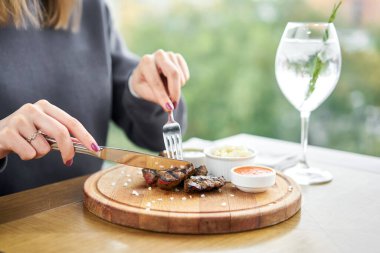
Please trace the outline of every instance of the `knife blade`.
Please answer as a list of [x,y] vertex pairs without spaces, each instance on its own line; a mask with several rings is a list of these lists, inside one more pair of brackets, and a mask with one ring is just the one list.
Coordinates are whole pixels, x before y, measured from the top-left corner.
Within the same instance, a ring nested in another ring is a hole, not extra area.
[[100,147],[100,151],[95,153],[98,155],[96,156],[102,159],[135,167],[140,168],[147,168],[157,170],[166,170],[173,167],[182,167],[190,165],[190,162],[179,160],[171,159],[159,156],[152,155],[131,151],[116,148],[104,147]]
[[[100,146],[100,151],[97,152],[87,149],[84,145],[73,139],[73,144],[75,152],[92,156],[105,160],[127,165],[134,167],[141,168],[147,168],[155,170],[165,170],[169,169],[173,167],[177,167],[182,168],[183,166],[187,166],[191,164],[190,162],[182,160],[169,159],[169,158],[147,154],[138,152],[115,148]],[[57,143],[55,139],[50,137],[43,134],[43,135],[50,145],[53,150],[59,150]]]

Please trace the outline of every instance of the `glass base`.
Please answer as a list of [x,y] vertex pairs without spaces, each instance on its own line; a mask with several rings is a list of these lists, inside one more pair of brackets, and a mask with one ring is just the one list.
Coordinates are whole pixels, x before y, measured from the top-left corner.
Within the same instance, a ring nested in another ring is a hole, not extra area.
[[327,183],[331,181],[332,181],[333,177],[331,173],[329,171],[323,170],[316,168],[305,167],[304,164],[300,163],[293,167],[288,169],[284,171],[284,174],[292,178],[297,183],[301,185],[309,185]]

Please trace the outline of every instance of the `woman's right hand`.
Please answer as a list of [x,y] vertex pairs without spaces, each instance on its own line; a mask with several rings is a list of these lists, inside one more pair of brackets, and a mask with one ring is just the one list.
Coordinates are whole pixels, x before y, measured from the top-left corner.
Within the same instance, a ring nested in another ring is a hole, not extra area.
[[28,160],[42,157],[48,153],[51,149],[49,144],[42,135],[38,134],[34,140],[29,142],[26,140],[39,130],[56,140],[61,153],[62,158],[65,165],[70,166],[73,162],[74,153],[75,155],[72,139],[70,135],[71,134],[90,150],[99,151],[99,147],[94,139],[79,121],[71,116],[67,113],[45,100],[41,100],[33,104],[25,104],[15,112],[4,119],[0,120],[0,159],[12,152],[16,153],[23,160]]

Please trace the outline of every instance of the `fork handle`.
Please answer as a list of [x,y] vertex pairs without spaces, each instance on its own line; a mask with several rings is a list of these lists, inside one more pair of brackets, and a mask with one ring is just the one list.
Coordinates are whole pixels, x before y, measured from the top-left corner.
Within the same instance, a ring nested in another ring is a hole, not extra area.
[[[96,157],[100,157],[99,156],[98,152],[95,152],[88,149],[82,144],[77,142],[73,142],[74,149],[76,153],[79,153]],[[44,134],[42,134],[42,135],[50,145],[53,150],[59,151],[59,149],[57,143],[55,139],[48,136]]]
[[168,122],[174,123],[175,122],[173,113],[173,109],[172,111],[168,112]]

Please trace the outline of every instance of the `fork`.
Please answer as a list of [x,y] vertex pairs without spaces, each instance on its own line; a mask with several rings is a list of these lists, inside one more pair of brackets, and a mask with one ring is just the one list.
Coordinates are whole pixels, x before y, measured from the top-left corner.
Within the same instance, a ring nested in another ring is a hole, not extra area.
[[168,121],[163,127],[163,137],[165,145],[165,148],[167,152],[169,158],[181,160],[183,159],[182,146],[182,141],[181,128],[179,124],[179,123],[174,120],[173,111],[172,111],[168,113]]

